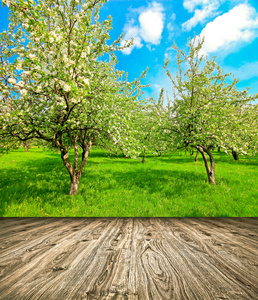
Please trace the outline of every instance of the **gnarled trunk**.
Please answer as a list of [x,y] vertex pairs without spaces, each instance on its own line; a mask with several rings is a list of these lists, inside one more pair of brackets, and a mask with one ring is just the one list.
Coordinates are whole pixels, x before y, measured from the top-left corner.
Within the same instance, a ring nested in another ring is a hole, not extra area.
[[[215,163],[214,158],[210,150],[205,147],[201,147],[200,146],[196,147],[201,153],[204,160],[206,171],[208,178],[210,184],[216,184],[215,179]],[[206,154],[204,153],[207,153],[209,157],[210,161],[210,165],[209,165]]]
[[61,151],[61,157],[63,161],[63,163],[68,171],[70,176],[70,186],[69,195],[73,195],[77,194],[79,186],[79,182],[85,165],[86,165],[88,156],[89,154],[92,143],[90,141],[89,143],[84,145],[82,156],[82,160],[80,165],[79,167],[78,161],[78,157],[79,153],[77,144],[74,143],[75,156],[74,161],[74,165],[73,167],[69,159],[69,153],[67,147],[63,146],[62,144]]
[[234,160],[239,160],[238,153],[236,151],[232,150],[232,153]]
[[198,158],[199,151],[198,149],[195,157],[195,162],[197,162]]
[[29,150],[30,146],[28,142],[29,141],[25,141],[23,144],[25,152],[29,152],[27,151]]
[[77,194],[79,186],[79,180],[75,175],[75,178],[73,179],[71,179],[70,186],[69,195],[73,195]]

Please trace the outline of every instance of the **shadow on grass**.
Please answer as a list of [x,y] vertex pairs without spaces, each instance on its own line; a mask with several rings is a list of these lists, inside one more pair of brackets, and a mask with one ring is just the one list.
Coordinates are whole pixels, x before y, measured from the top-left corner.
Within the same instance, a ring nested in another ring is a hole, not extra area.
[[[94,153],[90,153],[87,161],[87,165],[93,165],[106,164],[123,163],[132,164],[139,163],[141,159],[137,159],[125,158],[124,157],[120,155],[116,156],[117,155],[109,156],[105,154],[97,153],[92,152]],[[56,153],[50,153],[46,156],[49,157],[49,158],[59,160],[62,165],[63,165],[60,154]],[[70,161],[72,164],[73,165],[74,158],[74,154],[69,154],[69,157]],[[79,154],[79,162],[81,158],[81,157]],[[95,160],[99,158],[101,160],[97,161]]]
[[62,163],[61,159],[58,160],[51,155],[43,158],[38,158],[34,157],[29,159],[25,162],[14,162],[14,168],[1,168],[1,173],[0,188],[1,192],[0,211],[2,216],[4,212],[5,203],[10,204],[15,202],[19,204],[31,197],[36,198],[39,196],[46,199],[52,198],[61,194],[66,195],[69,189],[69,175]]
[[[61,200],[68,196],[70,180],[69,175],[62,162],[58,154],[51,153],[43,158],[33,158],[25,162],[19,162],[16,168],[3,168],[0,184],[1,195],[0,210],[0,215],[4,216],[5,204],[9,205],[14,203],[20,204],[29,198],[35,199],[39,198],[44,199],[43,201],[57,207]],[[103,170],[98,168],[97,172],[94,171],[94,164],[106,164],[107,162],[102,162],[90,161],[87,167],[86,165],[82,176],[79,189],[79,193],[86,199],[88,192],[88,187],[93,186],[96,193],[106,192],[104,191],[118,188],[125,191],[132,190],[142,190],[142,192],[152,194],[157,192],[171,198],[175,194],[182,194],[194,183],[199,185],[206,180],[205,175],[197,177],[195,173],[186,171],[182,172],[171,170],[163,170],[139,169],[120,172],[116,170],[112,170],[112,167]],[[141,164],[141,161],[129,160],[126,159],[125,162],[108,160],[108,164],[119,164],[123,163],[136,164]],[[171,180],[171,189],[168,189],[168,184]]]
[[[165,163],[173,164],[174,162],[174,164],[189,163],[194,163],[194,157],[191,156],[187,157],[181,156],[183,157],[178,156],[172,157],[174,156],[170,156],[166,157],[160,157],[158,158],[160,162]],[[202,161],[202,158],[201,159]]]
[[[103,186],[99,186],[102,192],[106,190],[111,190],[118,187],[122,190],[138,190],[142,190],[142,193],[154,194],[157,193],[172,199],[176,195],[182,195],[186,193],[190,190],[194,190],[196,185],[200,188],[200,186],[208,187],[207,177],[206,179],[205,173],[200,175],[190,171],[164,170],[143,170],[139,171],[128,171],[123,173],[114,171],[110,172],[112,182]],[[101,175],[98,174],[97,176],[91,176],[90,180],[92,183],[97,179],[103,182],[108,179],[105,178],[105,174]],[[86,188],[82,187],[81,194],[87,193]]]
[[233,158],[231,159],[218,159],[218,163],[226,163],[232,165],[238,165],[253,166],[257,166],[258,168],[258,159],[254,157],[244,157],[242,158],[240,157],[239,161],[233,160]]
[[[215,164],[221,164],[227,163],[225,164],[235,165],[258,166],[258,157],[254,156],[250,157],[251,156],[240,156],[239,160],[238,161],[234,160],[232,156],[225,153],[220,153],[217,152],[213,153]],[[185,163],[190,163],[194,162],[195,155],[191,156],[191,155],[187,156],[182,154],[182,157],[180,154],[176,153],[175,154],[171,153],[173,154],[167,154],[159,158],[160,161],[170,163],[180,163],[178,164]],[[198,161],[202,163],[204,163],[201,154],[199,154]],[[151,155],[150,158],[154,158]]]
[[[155,165],[155,160],[159,163],[164,163],[186,165],[193,162],[194,157],[189,155],[189,157],[166,154],[161,157],[147,156],[146,163],[147,168],[138,167],[134,169],[130,168],[126,169],[126,165],[139,165],[144,166],[140,160],[125,159],[116,156],[108,158],[105,153],[93,152],[89,159],[88,163],[85,167],[80,183],[79,194],[86,200],[89,193],[89,188],[92,187],[96,196],[109,190],[118,189],[123,193],[131,190],[141,194],[155,194],[166,197],[173,200],[174,195],[183,196],[187,193],[199,194],[210,187],[207,181],[207,177],[204,166],[202,166],[202,173],[185,170],[186,171],[157,169],[148,168],[148,161],[150,166]],[[0,215],[4,215],[5,204],[20,203],[31,197],[33,200],[39,198],[45,202],[57,207],[62,200],[68,197],[70,180],[69,175],[58,153],[47,153],[43,158],[33,157],[30,159],[17,163],[16,168],[1,168],[0,192],[1,196],[0,207]],[[220,163],[229,163],[226,156],[220,161],[221,156],[217,155],[217,161]],[[113,168],[113,164],[125,166],[122,172]],[[223,182],[228,184],[233,182],[231,178],[230,181],[223,178]],[[106,168],[100,168],[101,165],[107,165],[111,166]],[[203,163],[202,158],[198,162]],[[73,158],[73,154],[69,157]],[[217,183],[219,186],[219,179]]]

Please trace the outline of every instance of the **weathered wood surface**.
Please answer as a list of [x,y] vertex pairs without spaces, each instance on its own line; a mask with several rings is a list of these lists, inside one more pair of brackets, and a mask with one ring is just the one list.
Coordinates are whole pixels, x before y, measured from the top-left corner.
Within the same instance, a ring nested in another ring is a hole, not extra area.
[[131,300],[166,299],[258,299],[258,261],[257,257],[258,245],[258,219],[254,218],[145,218],[16,218],[6,219],[2,218],[0,222],[0,299],[48,299],[127,299]]

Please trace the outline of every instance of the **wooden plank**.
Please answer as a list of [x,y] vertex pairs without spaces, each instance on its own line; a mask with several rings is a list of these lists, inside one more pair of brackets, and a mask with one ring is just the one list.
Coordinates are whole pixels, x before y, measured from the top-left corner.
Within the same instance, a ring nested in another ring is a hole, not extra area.
[[184,299],[258,299],[258,265],[257,261],[258,237],[258,218],[252,218],[5,218],[0,218],[0,299],[125,299],[129,300]]

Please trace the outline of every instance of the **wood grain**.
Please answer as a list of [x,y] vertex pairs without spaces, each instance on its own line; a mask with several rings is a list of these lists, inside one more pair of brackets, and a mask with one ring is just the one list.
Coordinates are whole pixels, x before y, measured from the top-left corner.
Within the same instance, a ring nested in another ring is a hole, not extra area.
[[254,218],[0,218],[0,299],[48,299],[126,299],[130,300],[187,299],[258,299],[258,261],[257,257],[258,241],[258,219]]

